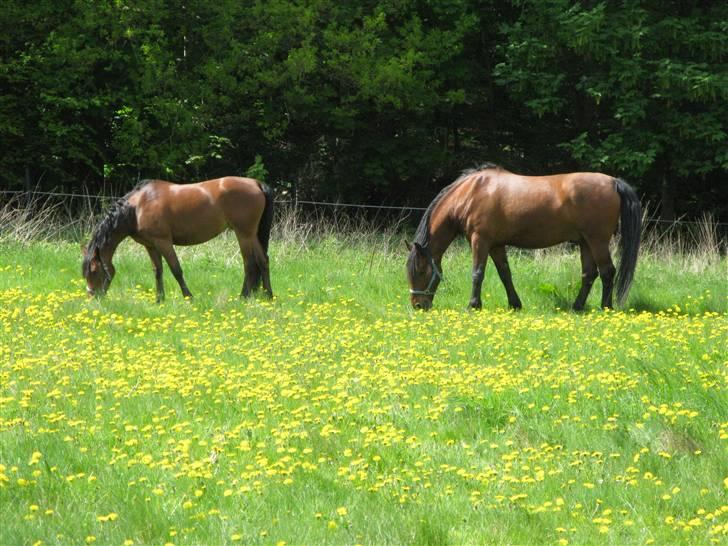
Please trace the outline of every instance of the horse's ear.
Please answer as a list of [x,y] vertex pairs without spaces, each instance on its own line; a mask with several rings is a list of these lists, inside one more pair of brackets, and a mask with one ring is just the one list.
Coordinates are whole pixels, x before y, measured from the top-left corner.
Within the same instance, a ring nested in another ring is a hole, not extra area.
[[[98,248],[94,248],[93,252],[89,261],[90,267],[90,271],[94,272],[98,270],[98,269],[101,264],[101,260],[99,250]],[[88,258],[88,251],[87,256]]]
[[87,246],[82,244],[81,243],[81,248],[82,254],[85,258],[88,254]]
[[405,239],[404,242],[405,245],[408,251],[411,251],[412,249],[412,244]]

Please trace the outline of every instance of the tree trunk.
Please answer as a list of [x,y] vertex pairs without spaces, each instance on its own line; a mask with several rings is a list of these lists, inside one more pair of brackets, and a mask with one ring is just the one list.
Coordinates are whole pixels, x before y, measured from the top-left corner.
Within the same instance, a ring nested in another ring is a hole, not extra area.
[[663,222],[674,222],[676,218],[675,205],[675,199],[676,187],[674,182],[671,178],[663,177],[661,185],[660,217]]

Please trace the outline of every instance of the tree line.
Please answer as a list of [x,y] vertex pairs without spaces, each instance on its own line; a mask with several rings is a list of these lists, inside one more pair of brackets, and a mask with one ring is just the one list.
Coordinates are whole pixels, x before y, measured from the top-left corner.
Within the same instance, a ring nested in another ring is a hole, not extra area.
[[667,1],[391,0],[213,0],[30,0],[5,0],[0,15],[0,180],[5,189],[27,188],[95,192],[130,189],[141,177],[191,181],[228,174],[265,173],[274,189],[307,198],[353,200],[361,203],[422,205],[463,169],[489,160],[526,175],[596,169],[628,180],[665,220],[709,210],[724,217],[728,211],[726,122],[728,118],[728,4],[723,2]]

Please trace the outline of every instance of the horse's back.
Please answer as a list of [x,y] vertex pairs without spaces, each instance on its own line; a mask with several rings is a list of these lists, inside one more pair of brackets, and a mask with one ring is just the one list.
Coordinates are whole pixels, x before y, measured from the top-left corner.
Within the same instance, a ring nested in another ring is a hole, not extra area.
[[179,184],[162,180],[152,180],[137,190],[128,200],[136,208],[139,237],[160,238],[171,238],[175,244],[188,245],[204,242],[216,236],[227,227],[232,227],[237,231],[254,234],[265,206],[265,197],[258,182],[254,179],[238,177],[224,177],[220,178],[188,184]]
[[577,172],[554,176],[555,183],[560,186],[557,191],[561,192],[565,202],[574,206],[608,206],[615,203],[619,207],[619,199],[614,187],[614,178],[606,174],[594,172]]
[[569,240],[578,240],[587,235],[609,237],[616,227],[619,213],[619,197],[615,191],[613,177],[599,173],[580,172],[543,176],[523,176],[500,169],[493,169],[471,175],[461,193],[471,199],[471,230],[478,231],[497,243],[534,248],[545,247]]
[[192,201],[202,199],[215,200],[226,194],[236,195],[240,197],[248,196],[253,198],[262,194],[260,184],[256,179],[241,177],[228,176],[194,183],[176,183],[164,180],[150,180],[142,186],[130,197],[130,201],[134,200],[137,204],[157,200],[183,200]]
[[616,190],[614,178],[606,174],[589,172],[583,173],[563,174],[562,187],[563,198],[562,205],[562,213],[578,226],[582,233],[596,237],[609,239],[616,230],[619,218],[620,208],[620,198]]
[[591,172],[579,172],[541,176],[525,176],[505,171],[493,178],[495,187],[491,192],[495,191],[502,195],[505,200],[511,201],[513,205],[545,207],[553,207],[557,208],[569,203],[582,204],[607,201],[615,196],[613,177],[601,173]]

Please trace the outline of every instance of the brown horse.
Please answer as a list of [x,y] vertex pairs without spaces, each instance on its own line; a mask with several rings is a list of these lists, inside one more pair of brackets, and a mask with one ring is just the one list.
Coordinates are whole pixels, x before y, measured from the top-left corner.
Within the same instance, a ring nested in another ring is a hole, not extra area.
[[173,245],[193,245],[205,242],[215,237],[227,228],[234,229],[244,262],[244,280],[241,295],[247,297],[261,282],[268,295],[272,296],[267,253],[273,214],[273,200],[271,190],[264,183],[248,178],[224,177],[197,183],[180,185],[160,180],[145,180],[111,207],[94,231],[88,247],[83,249],[82,273],[86,280],[88,295],[100,295],[106,292],[115,274],[112,258],[120,242],[129,236],[146,248],[155,270],[157,298],[159,303],[164,297],[162,256],[166,260],[185,297],[193,297],[183,278],[182,270]]
[[414,308],[429,309],[442,276],[441,261],[444,252],[458,234],[463,234],[469,240],[473,255],[471,308],[481,308],[481,290],[488,254],[492,258],[505,289],[510,307],[521,308],[521,302],[514,288],[506,255],[506,244],[523,248],[544,248],[568,241],[577,242],[581,251],[582,284],[573,306],[574,310],[582,310],[594,280],[599,275],[602,281],[602,307],[611,307],[615,270],[610,254],[609,245],[621,219],[620,266],[616,279],[618,301],[621,305],[626,298],[636,267],[641,228],[641,208],[639,200],[632,188],[622,180],[599,173],[574,173],[534,177],[517,175],[492,164],[486,164],[477,169],[468,171],[440,192],[428,207],[419,225],[407,262],[411,301]]

